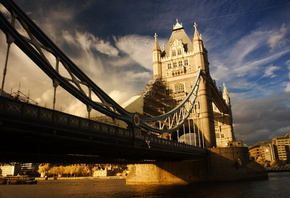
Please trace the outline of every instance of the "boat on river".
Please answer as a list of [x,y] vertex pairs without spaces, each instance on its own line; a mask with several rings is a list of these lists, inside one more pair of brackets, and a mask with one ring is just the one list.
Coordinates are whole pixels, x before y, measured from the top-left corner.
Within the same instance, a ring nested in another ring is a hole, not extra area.
[[0,180],[0,184],[37,184],[37,179],[36,181],[34,177],[24,176],[8,176],[4,177],[1,177]]

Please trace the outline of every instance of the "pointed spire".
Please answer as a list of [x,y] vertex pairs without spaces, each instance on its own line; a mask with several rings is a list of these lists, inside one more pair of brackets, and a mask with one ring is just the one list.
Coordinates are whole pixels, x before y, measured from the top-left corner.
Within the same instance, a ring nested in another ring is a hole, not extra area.
[[224,82],[223,85],[223,90],[224,94],[228,94],[227,88]]
[[153,68],[153,76],[157,77],[157,76],[161,77],[162,73],[161,64],[161,52],[158,42],[157,36],[158,38],[158,36],[155,32],[154,38],[155,38],[154,42],[154,46],[152,52]]
[[153,50],[160,50],[160,48],[158,42],[158,38],[157,40],[158,36],[155,32],[154,36],[155,40],[154,41],[154,46]]
[[224,82],[223,84],[223,98],[228,106],[231,106],[230,101],[229,92],[228,94],[227,88]]
[[197,27],[198,26],[196,22],[194,22],[194,26],[193,24],[195,30],[194,31],[194,35],[193,40],[202,40],[202,36],[203,35],[199,34]]
[[197,26],[198,26],[196,22],[194,22],[194,25],[193,25],[195,29],[195,32],[199,31],[197,30]]
[[194,26],[193,24],[194,30],[193,43],[193,52],[196,53],[203,52],[201,53],[205,52],[206,52],[206,51],[205,47],[203,43],[202,36],[203,35],[199,34],[197,27],[198,26],[196,22],[194,22]]
[[155,41],[157,41],[157,37],[158,37],[157,33],[154,34]]
[[182,23],[180,23],[179,24],[178,19],[176,19],[176,23],[177,24],[173,25],[173,30],[175,30],[183,28]]

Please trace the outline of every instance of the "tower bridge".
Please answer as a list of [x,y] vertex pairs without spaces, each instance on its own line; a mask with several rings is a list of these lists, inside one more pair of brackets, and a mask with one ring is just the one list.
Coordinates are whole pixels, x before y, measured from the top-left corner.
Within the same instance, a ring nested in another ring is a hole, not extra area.
[[[0,0],[1,9],[0,18],[0,28],[5,35],[7,43],[0,98],[0,123],[2,146],[0,153],[0,161],[51,161],[139,163],[132,165],[128,181],[140,183],[148,182],[179,183],[189,183],[197,181],[242,179],[257,177],[264,177],[266,172],[248,159],[247,148],[243,147],[240,141],[235,140],[232,124],[232,116],[230,99],[225,85],[222,93],[216,86],[210,75],[209,63],[206,49],[196,24],[194,24],[194,35],[192,41],[187,35],[181,23],[177,21],[173,28],[171,36],[164,49],[160,50],[157,33],[155,36],[152,54],[153,58],[153,77],[142,92],[128,101],[126,106],[122,107],[111,98],[70,60],[21,9],[12,0]],[[21,102],[5,93],[5,80],[9,64],[10,46],[15,45],[29,57],[51,80],[54,91],[53,108],[51,109]],[[87,119],[74,116],[55,110],[56,93],[57,87],[61,87],[84,104],[87,108],[88,115]],[[115,120],[114,124],[106,124],[92,119],[91,114],[92,109]],[[224,176],[224,171],[231,171],[230,175]],[[148,173],[144,177],[144,170]]]

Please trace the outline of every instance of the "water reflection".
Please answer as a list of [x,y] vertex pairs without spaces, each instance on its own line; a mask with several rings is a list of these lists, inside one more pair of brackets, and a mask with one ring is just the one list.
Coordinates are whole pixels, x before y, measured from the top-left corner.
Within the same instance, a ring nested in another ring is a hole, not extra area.
[[269,173],[269,180],[255,181],[231,182],[207,183],[188,185],[181,185],[177,186],[167,185],[126,185],[125,180],[114,179],[112,180],[91,179],[81,180],[53,180],[41,181],[36,185],[0,185],[0,198],[13,198],[17,197],[24,198],[49,198],[53,197],[60,198],[104,198],[108,197],[115,198],[148,197],[152,198],[161,197],[169,198],[173,197],[182,198],[190,197],[199,198],[250,198],[254,197],[255,198],[284,198],[289,197],[290,192],[289,188],[290,172],[284,173]]
[[171,186],[150,186],[152,185],[144,186],[132,186],[132,191],[136,193],[131,195],[134,197],[192,197],[200,198],[198,197],[215,198],[253,198],[263,198],[267,197],[276,198],[284,198],[289,197],[290,189],[289,190],[290,173],[269,173],[269,180],[250,181],[230,182],[209,183],[195,184],[191,185]]

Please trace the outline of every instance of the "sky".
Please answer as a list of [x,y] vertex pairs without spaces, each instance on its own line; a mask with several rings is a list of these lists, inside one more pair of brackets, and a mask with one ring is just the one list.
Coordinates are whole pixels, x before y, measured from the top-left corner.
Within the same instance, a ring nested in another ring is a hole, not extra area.
[[[277,136],[282,136],[290,132],[290,2],[286,0],[169,0],[96,0],[37,0],[14,0],[17,4],[57,45],[77,65],[100,87],[117,102],[121,104],[141,91],[152,77],[152,53],[154,34],[158,33],[158,39],[161,46],[167,42],[177,19],[183,26],[189,37],[193,37],[193,23],[197,22],[199,31],[203,36],[203,41],[208,51],[211,77],[217,81],[217,85],[221,87],[224,82],[230,93],[236,139],[241,140],[247,145],[252,145],[261,141],[268,141]],[[9,93],[17,91],[20,87],[21,92],[27,94],[41,105],[51,108],[53,91],[52,81],[19,50],[16,46],[12,45],[9,57],[8,70],[4,90]],[[86,116],[86,107],[62,89],[58,87],[57,96],[57,109],[80,116]],[[7,46],[4,34],[0,31],[0,60],[1,80],[3,71]]]

